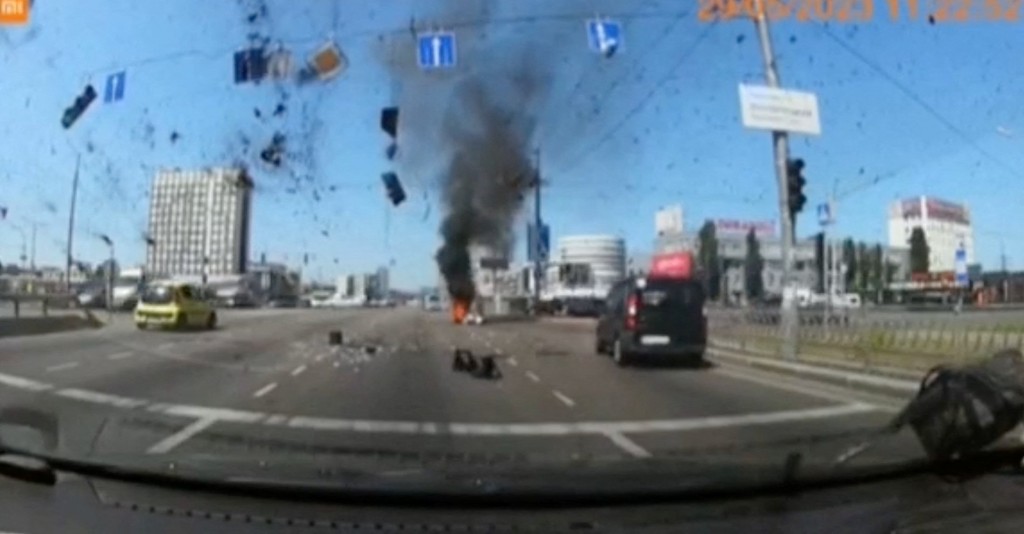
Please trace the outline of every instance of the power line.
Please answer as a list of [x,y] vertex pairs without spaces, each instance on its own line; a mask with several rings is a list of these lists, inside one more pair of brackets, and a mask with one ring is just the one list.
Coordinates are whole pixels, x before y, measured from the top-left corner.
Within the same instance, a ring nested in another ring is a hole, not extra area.
[[1019,172],[1011,166],[984,149],[977,141],[946,118],[941,113],[894,76],[880,66],[834,34],[826,25],[819,25],[824,34],[846,51],[893,85],[908,98],[919,106],[955,135],[982,155],[990,160],[1006,172],[1018,178],[1024,178],[1024,174]]
[[714,21],[708,24],[687,49],[683,51],[665,75],[661,77],[641,100],[625,115],[610,128],[595,142],[590,145],[576,157],[560,169],[559,173],[566,173],[577,165],[580,161],[613,137],[618,131],[620,127],[636,116],[668,81],[675,75],[675,71],[694,53],[699,46],[708,36],[718,21]]
[[[684,13],[673,19],[651,42],[647,47],[647,55],[656,50],[675,28],[690,14]],[[600,100],[597,107],[602,107],[613,91],[620,86],[623,81],[633,75],[634,69],[627,69],[623,74],[611,82],[608,88],[604,93],[604,97]],[[565,104],[565,108],[569,108],[573,101],[575,96],[580,93],[576,90],[588,73],[594,72],[594,69],[584,69],[579,79],[572,87],[573,89]],[[643,65],[642,61],[638,61],[634,66]]]

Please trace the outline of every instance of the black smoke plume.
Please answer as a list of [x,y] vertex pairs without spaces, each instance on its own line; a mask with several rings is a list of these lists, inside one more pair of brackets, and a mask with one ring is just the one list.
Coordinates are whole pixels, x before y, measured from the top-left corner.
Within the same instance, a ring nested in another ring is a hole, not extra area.
[[[472,300],[476,294],[472,279],[471,248],[479,246],[500,257],[510,257],[515,240],[514,226],[528,192],[536,184],[531,142],[537,118],[543,110],[549,80],[543,54],[528,49],[530,40],[518,38],[509,43],[459,34],[460,64],[454,71],[437,76],[426,75],[413,65],[392,59],[389,63],[393,75],[400,79],[405,94],[415,94],[415,102],[405,98],[402,103],[403,123],[398,142],[405,160],[419,168],[429,163],[438,173],[445,214],[439,231],[443,241],[435,257],[452,298]],[[501,58],[487,58],[490,51],[501,51]]]

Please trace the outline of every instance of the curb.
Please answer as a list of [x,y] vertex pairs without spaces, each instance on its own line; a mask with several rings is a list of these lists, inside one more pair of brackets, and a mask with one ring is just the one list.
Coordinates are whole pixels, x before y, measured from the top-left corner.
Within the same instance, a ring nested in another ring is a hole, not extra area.
[[916,393],[919,388],[919,381],[905,378],[843,370],[837,368],[798,362],[783,361],[776,358],[757,356],[737,348],[729,347],[720,342],[713,342],[708,351],[712,359],[719,359],[733,363],[738,363],[751,367],[820,380],[821,381],[853,388],[858,388],[880,393],[904,395]]

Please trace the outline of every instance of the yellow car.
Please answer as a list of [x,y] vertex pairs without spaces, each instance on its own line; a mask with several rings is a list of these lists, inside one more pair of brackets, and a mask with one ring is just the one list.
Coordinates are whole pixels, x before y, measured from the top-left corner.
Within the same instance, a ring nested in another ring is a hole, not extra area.
[[195,328],[215,329],[217,322],[217,316],[213,307],[202,298],[201,293],[196,287],[186,284],[165,283],[152,285],[145,289],[134,312],[134,322],[139,329],[145,329],[150,326],[169,327],[178,329]]

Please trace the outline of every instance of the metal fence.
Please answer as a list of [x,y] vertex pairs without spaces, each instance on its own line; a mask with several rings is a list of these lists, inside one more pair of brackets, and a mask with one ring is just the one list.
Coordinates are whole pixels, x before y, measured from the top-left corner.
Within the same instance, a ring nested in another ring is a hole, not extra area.
[[[930,314],[915,315],[877,314],[867,310],[852,310],[846,313],[828,314],[822,311],[803,311],[799,313],[798,353],[802,356],[819,356],[853,360],[864,364],[879,363],[901,367],[922,367],[941,361],[959,361],[984,356],[1003,348],[1024,346],[1024,315],[1013,313],[976,316],[949,314],[939,316]],[[709,325],[713,337],[736,340],[771,351],[781,342],[778,310],[719,310],[709,310]]]

